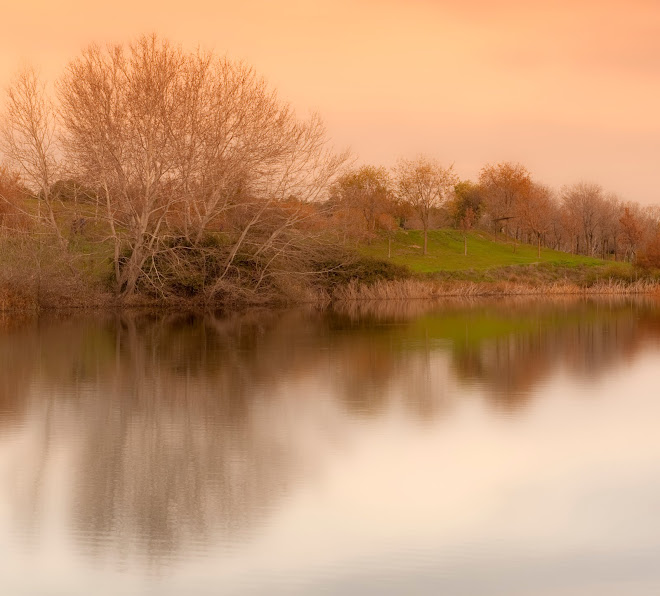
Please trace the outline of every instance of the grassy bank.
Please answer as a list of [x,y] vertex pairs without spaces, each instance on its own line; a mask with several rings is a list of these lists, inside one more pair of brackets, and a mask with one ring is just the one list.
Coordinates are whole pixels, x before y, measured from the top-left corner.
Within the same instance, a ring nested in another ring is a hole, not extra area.
[[[395,234],[391,246],[392,254],[389,260],[396,264],[405,266],[415,273],[462,272],[466,271],[476,273],[506,267],[526,265],[548,265],[564,269],[600,267],[608,262],[599,259],[542,248],[540,259],[536,247],[528,244],[515,243],[482,231],[472,231],[467,234],[468,255],[464,255],[464,241],[462,232],[448,229],[428,231],[428,255],[422,255],[423,233],[416,230],[400,231]],[[363,255],[379,259],[388,259],[388,242],[386,237],[380,237],[368,244],[364,243],[359,246],[359,252]]]
[[386,236],[358,246],[358,252],[366,258],[384,261],[411,272],[407,279],[379,280],[373,283],[363,283],[357,278],[333,290],[333,299],[337,301],[435,299],[446,297],[514,296],[523,295],[635,294],[660,292],[660,279],[656,273],[643,272],[628,263],[609,261],[542,248],[539,259],[537,246],[517,243],[480,231],[469,232],[467,236],[468,254],[464,254],[463,233],[455,230],[438,230],[429,232],[427,256],[422,254],[423,237],[421,231],[398,231],[391,244],[391,257],[388,257],[388,241]]
[[392,244],[392,258],[387,258],[388,244],[386,236],[358,246],[352,255],[340,248],[315,265],[316,273],[289,276],[282,280],[280,292],[243,294],[231,302],[205,303],[200,295],[165,297],[142,292],[123,301],[113,294],[110,283],[111,260],[100,230],[90,223],[85,232],[72,237],[68,251],[63,251],[52,238],[42,237],[38,243],[28,237],[3,241],[0,254],[3,265],[0,275],[0,312],[29,312],[57,308],[117,308],[138,306],[175,307],[188,310],[216,308],[233,310],[252,305],[275,306],[303,303],[328,303],[334,301],[436,299],[444,297],[520,296],[529,295],[634,294],[658,292],[660,278],[656,274],[644,273],[627,263],[607,261],[543,249],[539,260],[536,246],[511,243],[483,232],[468,233],[468,256],[463,255],[463,235],[454,229],[429,232],[429,254],[424,256],[421,249],[422,235],[420,231],[399,231]]

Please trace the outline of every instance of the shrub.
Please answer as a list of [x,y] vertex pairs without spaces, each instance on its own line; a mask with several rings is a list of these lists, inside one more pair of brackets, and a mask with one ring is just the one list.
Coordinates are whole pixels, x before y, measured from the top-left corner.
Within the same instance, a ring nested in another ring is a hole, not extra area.
[[636,265],[646,270],[655,269],[660,269],[660,229],[656,233],[641,251],[637,254]]
[[395,264],[391,262],[368,257],[358,256],[337,255],[334,259],[330,259],[316,263],[316,269],[319,273],[322,286],[329,289],[337,285],[347,284],[353,280],[357,280],[368,285],[381,281],[391,281],[399,279],[405,279],[411,276],[411,272],[407,267]]

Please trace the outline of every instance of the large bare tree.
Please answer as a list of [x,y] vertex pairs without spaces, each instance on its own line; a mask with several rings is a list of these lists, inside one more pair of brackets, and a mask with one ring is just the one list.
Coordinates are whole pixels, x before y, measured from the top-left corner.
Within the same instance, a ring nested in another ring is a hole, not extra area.
[[117,45],[104,49],[93,45],[69,65],[57,88],[63,127],[63,143],[67,160],[83,184],[94,189],[103,204],[114,248],[114,266],[117,289],[124,297],[134,293],[139,282],[163,292],[168,277],[188,268],[187,255],[213,250],[213,267],[205,269],[202,291],[210,301],[232,280],[237,257],[246,252],[258,268],[257,285],[291,252],[296,232],[312,212],[304,206],[320,196],[347,156],[330,152],[324,128],[317,115],[301,121],[248,66],[199,51],[190,53],[155,36],[144,36],[127,47]]

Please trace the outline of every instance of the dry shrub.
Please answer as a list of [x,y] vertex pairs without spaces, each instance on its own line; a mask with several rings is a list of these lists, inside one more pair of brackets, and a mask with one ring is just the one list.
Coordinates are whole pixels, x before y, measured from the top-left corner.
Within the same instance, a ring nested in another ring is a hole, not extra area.
[[[28,312],[36,311],[38,307],[35,296],[27,294],[20,290],[8,286],[0,285],[0,313],[13,311]],[[1,322],[4,318],[3,316],[0,320]]]
[[98,297],[92,284],[86,284],[81,276],[73,274],[70,265],[71,255],[65,252],[53,237],[45,233],[31,235],[25,234],[14,234],[0,238],[0,310],[9,311],[32,311],[41,308],[76,307],[91,305],[98,302]]

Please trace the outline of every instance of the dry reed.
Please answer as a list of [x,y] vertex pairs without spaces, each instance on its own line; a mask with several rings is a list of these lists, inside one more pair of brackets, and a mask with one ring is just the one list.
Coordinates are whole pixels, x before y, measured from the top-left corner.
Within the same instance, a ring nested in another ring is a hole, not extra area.
[[602,281],[590,286],[583,286],[565,281],[533,286],[522,283],[505,281],[493,282],[446,281],[406,279],[393,281],[379,281],[369,285],[354,281],[334,289],[332,297],[334,301],[375,300],[433,300],[446,297],[458,297],[462,298],[537,295],[606,295],[615,294],[624,295],[660,293],[660,283],[642,280],[627,283],[619,280]]

